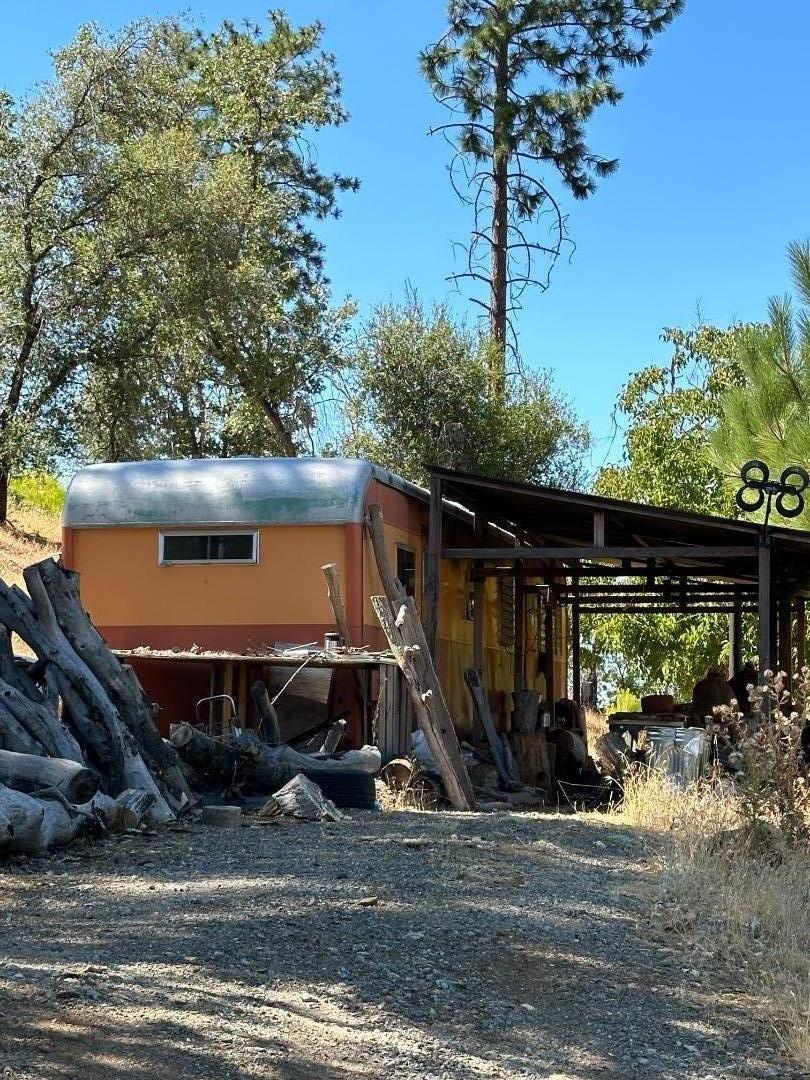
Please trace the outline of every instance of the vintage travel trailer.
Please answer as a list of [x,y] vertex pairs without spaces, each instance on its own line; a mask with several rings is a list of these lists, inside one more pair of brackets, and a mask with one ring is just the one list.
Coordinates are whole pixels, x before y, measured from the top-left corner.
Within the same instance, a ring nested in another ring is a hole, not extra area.
[[[236,458],[101,464],[79,470],[69,486],[64,510],[63,562],[81,574],[81,593],[93,620],[113,648],[139,651],[131,660],[159,712],[161,727],[192,718],[196,703],[213,689],[211,668],[203,654],[258,655],[277,645],[320,643],[336,627],[320,567],[329,562],[337,565],[353,643],[381,650],[386,644],[369,599],[383,591],[364,522],[370,504],[381,506],[390,561],[421,609],[427,549],[428,492],[365,460],[333,458]],[[473,733],[472,709],[462,673],[473,664],[473,590],[470,563],[442,560],[437,646],[438,668],[460,734]],[[512,578],[487,579],[484,589],[483,676],[496,717],[506,724],[514,685],[515,598]],[[542,620],[535,605],[525,605],[525,688],[545,691],[539,658],[544,649]],[[444,505],[445,535],[460,545],[472,541],[471,515],[455,504]],[[555,695],[561,697],[566,684],[565,623],[560,619],[553,643]],[[331,688],[330,709],[353,711],[354,697],[345,671]],[[150,651],[172,650],[202,654],[184,661],[149,656]],[[236,697],[245,698],[248,674],[228,690]],[[369,736],[356,716],[352,732],[356,742]],[[242,716],[250,708],[241,700]]]

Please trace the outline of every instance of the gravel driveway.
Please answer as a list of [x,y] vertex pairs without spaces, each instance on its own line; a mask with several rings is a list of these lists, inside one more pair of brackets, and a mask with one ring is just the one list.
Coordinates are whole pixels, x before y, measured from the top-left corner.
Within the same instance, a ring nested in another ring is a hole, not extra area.
[[0,865],[0,1075],[9,1077],[150,1080],[281,1078],[285,1080],[487,1080],[531,1077],[576,1080],[640,1077],[706,1080],[797,1077],[751,1023],[757,1007],[649,929],[649,917],[658,889],[657,871],[640,838],[603,817],[512,814],[468,815],[364,812],[341,824],[267,823],[225,832],[189,826],[152,836],[127,836],[42,859]]

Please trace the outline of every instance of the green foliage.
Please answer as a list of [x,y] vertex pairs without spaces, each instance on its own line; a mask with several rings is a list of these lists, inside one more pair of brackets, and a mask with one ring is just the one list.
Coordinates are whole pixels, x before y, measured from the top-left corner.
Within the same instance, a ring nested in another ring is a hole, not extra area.
[[[662,339],[673,348],[671,359],[666,365],[650,365],[631,377],[619,395],[616,414],[624,420],[624,461],[601,470],[594,485],[599,494],[703,513],[732,516],[732,495],[710,449],[711,436],[719,418],[725,393],[742,379],[737,352],[752,328],[743,326],[722,329],[706,326],[693,330],[666,329]],[[724,616],[597,616],[586,621],[591,649],[612,681],[639,691],[671,691],[679,698],[689,698],[694,684],[711,667],[721,666],[727,645],[727,628]]]
[[321,248],[311,223],[337,212],[338,195],[357,186],[355,179],[319,170],[310,139],[320,128],[345,121],[334,59],[320,48],[320,24],[295,28],[282,13],[272,12],[267,27],[223,25],[209,35],[180,20],[144,21],[109,36],[93,25],[82,28],[71,45],[54,55],[54,78],[27,100],[0,99],[0,475],[23,467],[42,469],[64,454],[111,459],[176,454],[297,452],[311,417],[311,401],[336,363],[348,310],[331,311]]
[[617,692],[613,705],[609,708],[608,712],[641,712],[641,704],[640,697],[629,690],[625,688],[620,688]]
[[16,500],[37,508],[51,514],[60,514],[64,505],[65,491],[64,487],[56,477],[48,473],[26,472],[12,478],[10,485],[10,494]]
[[[506,321],[528,284],[548,284],[537,262],[555,259],[565,236],[565,218],[542,171],[547,166],[576,198],[585,198],[595,190],[597,179],[615,171],[618,162],[593,153],[584,141],[587,123],[601,104],[617,105],[622,95],[615,81],[616,68],[643,65],[649,57],[651,39],[671,22],[683,6],[680,0],[451,0],[447,4],[448,27],[443,37],[421,54],[422,71],[437,99],[453,113],[452,121],[437,128],[447,134],[456,151],[451,170],[456,191],[473,206],[475,216],[467,271],[459,275],[490,286],[489,310],[493,334],[502,355],[506,339]],[[544,230],[536,241],[524,229],[543,218]]]
[[[84,434],[90,455],[105,458],[300,452],[313,419],[312,402],[338,363],[349,307],[332,310],[323,269],[323,249],[310,223],[337,213],[337,195],[358,186],[353,178],[323,173],[317,166],[309,139],[314,131],[346,120],[333,58],[320,49],[321,25],[294,28],[282,13],[273,12],[267,32],[254,24],[238,29],[227,23],[209,36],[178,30],[175,47],[183,66],[169,92],[178,107],[170,125],[150,132],[135,153],[157,167],[149,201],[152,214],[163,223],[165,240],[140,281],[129,286],[143,312],[136,325],[149,327],[145,342],[137,344],[138,365],[120,363],[114,350],[112,361],[97,364],[84,390]],[[132,337],[125,323],[119,341],[126,354]]]
[[429,466],[438,465],[509,479],[575,486],[582,478],[582,459],[589,440],[586,430],[574,417],[569,406],[554,389],[548,374],[529,374],[510,377],[503,393],[492,391],[490,381],[492,343],[484,336],[459,325],[444,306],[427,310],[413,296],[403,305],[377,308],[363,328],[356,345],[347,390],[347,418],[350,430],[340,445],[343,453],[367,457],[414,481],[424,484]]
[[[769,320],[766,325],[749,327],[742,337],[738,354],[742,375],[738,384],[730,386],[722,396],[721,406],[722,420],[712,441],[717,463],[729,479],[729,495],[733,491],[740,466],[752,457],[764,461],[777,477],[786,466],[797,464],[807,467],[810,460],[810,242],[791,244],[788,251],[798,304],[789,297],[771,299],[769,306]],[[810,528],[810,510],[806,509],[804,514],[794,519],[772,518],[774,524]]]

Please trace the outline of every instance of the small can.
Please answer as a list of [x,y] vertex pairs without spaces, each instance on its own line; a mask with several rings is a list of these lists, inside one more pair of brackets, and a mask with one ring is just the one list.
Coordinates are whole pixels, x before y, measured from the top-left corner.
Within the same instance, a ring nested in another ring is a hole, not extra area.
[[327,632],[324,636],[324,651],[328,653],[337,653],[340,645],[341,639],[339,634],[335,632]]

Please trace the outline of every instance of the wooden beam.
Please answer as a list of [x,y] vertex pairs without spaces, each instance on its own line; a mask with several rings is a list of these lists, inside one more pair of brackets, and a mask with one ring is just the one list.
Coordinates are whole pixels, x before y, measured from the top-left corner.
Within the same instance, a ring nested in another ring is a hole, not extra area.
[[351,647],[353,643],[346,612],[341,593],[339,576],[336,564],[328,563],[321,567],[326,581],[328,597],[333,611],[336,627],[346,648]]
[[671,559],[722,559],[755,558],[758,549],[753,546],[725,546],[681,545],[683,546],[639,547],[559,547],[447,548],[440,551],[442,558],[462,560],[479,559],[507,562],[519,559],[528,560],[565,560],[578,561],[596,559],[630,560],[643,563],[648,560]]
[[742,604],[739,598],[735,597],[732,610],[728,616],[728,633],[729,651],[728,668],[729,680],[742,668]]
[[[660,605],[638,608],[614,606],[591,607],[585,604],[580,609],[580,615],[640,615],[667,614],[696,615],[709,614],[728,615],[732,610],[731,605],[715,605],[686,608],[675,606],[664,606]],[[750,612],[755,613],[756,609],[751,607]]]
[[440,560],[442,556],[442,480],[432,475],[430,484],[429,528],[425,593],[425,634],[431,657],[436,658],[436,648],[438,628],[438,617],[440,578]]
[[394,570],[391,566],[385,542],[384,525],[384,520],[381,507],[375,503],[368,506],[368,515],[366,521],[367,530],[372,543],[377,568],[386,596],[399,599],[406,595],[404,587],[397,578]]
[[[645,567],[630,568],[609,564],[590,563],[572,566],[555,565],[527,566],[527,577],[587,579],[592,578],[646,578],[647,572]],[[756,588],[756,573],[743,571],[738,568],[732,573],[727,565],[700,564],[692,566],[676,566],[671,564],[665,567],[656,567],[656,577],[668,579],[685,578],[690,579],[722,579],[726,582]],[[473,570],[473,579],[512,576],[513,570],[510,565],[487,566]],[[530,585],[526,588],[544,587],[541,585]],[[752,549],[752,559],[756,554],[756,549]],[[519,554],[525,549],[517,549]]]
[[406,596],[395,610],[388,597],[372,596],[372,604],[407,683],[410,696],[420,728],[423,732],[443,780],[449,798],[454,808],[460,810],[475,810],[475,797],[443,691],[426,644],[425,634],[412,598]]
[[759,676],[762,680],[765,671],[772,668],[771,617],[771,548],[769,540],[766,536],[761,542],[759,547],[758,568],[758,654]]

